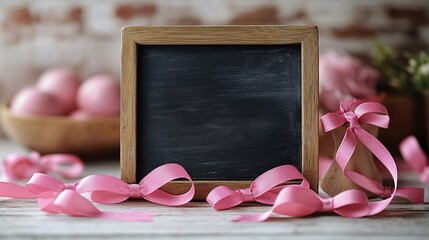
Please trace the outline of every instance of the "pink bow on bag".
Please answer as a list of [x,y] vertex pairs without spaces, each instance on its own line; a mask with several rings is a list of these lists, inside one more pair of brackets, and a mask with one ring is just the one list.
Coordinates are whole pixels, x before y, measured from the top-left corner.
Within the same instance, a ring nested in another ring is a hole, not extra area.
[[[349,124],[344,137],[338,149],[335,159],[345,175],[351,180],[365,189],[380,196],[389,198],[383,201],[386,207],[396,193],[397,185],[397,170],[396,165],[392,157],[386,148],[380,143],[378,139],[363,129],[359,124],[371,124],[378,127],[387,128],[389,121],[386,108],[382,104],[374,102],[369,102],[361,103],[355,100],[352,101],[348,100],[340,103],[340,110],[334,113],[329,113],[321,117],[321,122],[325,132],[333,130],[342,126],[347,123]],[[352,155],[356,147],[358,139],[371,151],[388,170],[392,176],[394,181],[394,187],[392,190],[361,174],[347,169],[346,166]]]
[[284,188],[289,186],[284,185],[280,186],[279,185],[292,180],[302,180],[301,185],[302,187],[309,188],[309,183],[295,167],[290,165],[283,165],[272,169],[264,173],[254,180],[249,188],[243,189],[233,190],[225,186],[220,186],[213,189],[208,195],[206,199],[211,206],[217,210],[223,210],[237,206],[244,202],[257,202],[272,205],[276,199],[280,191]]
[[[370,124],[378,127],[387,128],[389,121],[386,108],[382,104],[374,102],[369,102],[361,103],[356,100],[347,100],[340,103],[340,110],[334,113],[328,113],[321,118],[321,122],[325,132],[333,130],[345,124],[349,124],[344,137],[338,149],[335,160],[341,168],[344,174],[351,180],[365,189],[386,199],[376,202],[370,202],[369,205],[371,210],[369,215],[374,215],[386,208],[394,196],[404,197],[417,203],[422,203],[424,198],[424,190],[420,188],[410,187],[405,187],[398,190],[397,183],[398,177],[396,164],[392,156],[380,141],[375,137],[363,129],[359,124]],[[357,145],[357,140],[361,141],[377,158],[380,162],[389,172],[393,179],[394,187],[386,187],[379,183],[361,174],[347,169],[346,166],[352,155]]]
[[267,220],[274,213],[280,214],[290,217],[302,217],[310,215],[316,212],[333,212],[341,216],[348,217],[362,217],[368,215],[370,210],[366,194],[359,190],[353,189],[345,191],[332,198],[322,198],[316,193],[310,189],[300,186],[294,185],[296,186],[290,186],[281,190],[272,208],[266,212],[262,213],[254,214],[241,215],[233,219],[233,221],[250,222],[258,222]]
[[[35,173],[41,173],[54,172],[66,178],[77,178],[83,173],[84,166],[80,158],[74,155],[68,154],[51,154],[42,156],[37,152],[33,152],[29,155],[17,154],[10,154],[4,159],[1,165],[2,173],[6,181],[11,181],[29,178]],[[68,166],[65,168],[61,167],[63,166]]]
[[429,171],[428,160],[426,155],[421,148],[417,140],[414,136],[410,136],[401,142],[400,147],[400,151],[404,159],[411,167],[415,171],[419,174],[420,181],[425,184],[429,184]]
[[[143,198],[156,203],[171,206],[175,206],[182,205],[190,201],[194,197],[195,190],[192,180],[185,170],[180,165],[172,163],[160,166],[148,174],[142,181],[140,185],[126,183],[121,180],[111,176],[101,175],[91,175],[71,184],[65,184],[59,180],[48,175],[37,173],[32,177],[24,187],[12,183],[4,182],[0,182],[0,197],[25,198],[37,198],[39,203],[40,209],[51,213],[63,213],[74,216],[96,217],[103,218],[112,218],[122,220],[139,220],[143,221],[150,220],[155,214],[150,213],[130,212],[122,212],[118,213],[106,212],[102,212],[95,208],[92,203],[80,194],[91,193],[91,197],[93,201],[101,203],[116,203],[124,201],[131,197],[136,197]],[[180,179],[185,178],[191,182],[191,187],[186,193],[179,195],[172,195],[158,189],[158,188],[175,179]]]

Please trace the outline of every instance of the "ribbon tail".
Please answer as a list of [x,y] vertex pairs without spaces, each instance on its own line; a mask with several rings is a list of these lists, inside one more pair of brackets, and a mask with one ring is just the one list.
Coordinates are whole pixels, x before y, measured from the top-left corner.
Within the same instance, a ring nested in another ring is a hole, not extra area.
[[272,214],[272,210],[271,209],[263,213],[257,214],[246,214],[237,216],[232,219],[232,221],[241,222],[261,222],[265,221],[270,218],[271,214]]
[[348,128],[346,131],[345,135],[339,147],[335,158],[338,164],[344,172],[345,168],[352,155],[355,150],[357,144],[357,140],[353,130],[352,128]]
[[72,216],[95,218],[100,218],[120,220],[147,221],[151,221],[152,217],[156,215],[151,213],[129,212],[103,212],[99,210],[90,202],[85,198],[79,194],[74,191],[70,190],[65,190],[56,196],[56,197],[49,193],[47,195],[43,194],[40,196],[39,203],[41,210],[52,213],[63,213]]
[[389,152],[379,140],[375,137],[364,130],[360,128],[356,129],[355,133],[359,140],[372,152],[383,165],[387,168],[394,179],[397,179],[397,170],[395,162],[393,158]]
[[413,170],[419,173],[423,172],[428,163],[427,164],[428,160],[425,153],[424,153],[419,144],[417,139],[413,136],[410,136],[401,142],[400,147],[400,151],[405,161],[410,165]]
[[159,215],[160,214],[155,213],[137,212],[100,212],[102,213],[96,217],[101,218],[117,220],[136,221],[152,221],[152,217]]
[[33,198],[37,196],[37,195],[30,191],[25,187],[20,186],[12,183],[4,182],[0,182],[0,197],[4,197],[21,198]]
[[394,159],[388,151],[380,141],[375,137],[364,130],[360,128],[355,131],[356,135],[359,139],[377,158],[387,169],[392,177],[394,184],[393,188],[392,188],[390,196],[386,199],[381,201],[375,202],[369,202],[370,210],[369,216],[377,214],[385,209],[390,203],[395,195],[396,195],[398,182],[398,175],[396,165]]
[[333,161],[329,158],[324,156],[319,156],[319,178],[321,178],[325,175]]
[[425,203],[424,202],[424,188],[416,187],[399,187],[396,192],[395,197],[400,197],[408,200],[414,203],[421,204]]

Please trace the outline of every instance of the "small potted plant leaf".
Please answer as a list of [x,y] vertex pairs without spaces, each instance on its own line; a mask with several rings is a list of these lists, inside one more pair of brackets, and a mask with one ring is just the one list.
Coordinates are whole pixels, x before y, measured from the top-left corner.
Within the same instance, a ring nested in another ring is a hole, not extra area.
[[382,91],[386,92],[386,96],[382,103],[387,107],[391,120],[389,130],[381,130],[379,136],[380,139],[392,153],[398,153],[399,142],[409,135],[415,135],[419,140],[423,146],[427,146],[428,132],[428,126],[429,124],[427,120],[429,115],[428,105],[429,87],[429,53],[422,51],[416,53],[412,53],[404,51],[398,51],[389,46],[384,45],[377,39],[375,42],[372,57],[373,64],[378,68],[382,76],[380,82],[380,87]]

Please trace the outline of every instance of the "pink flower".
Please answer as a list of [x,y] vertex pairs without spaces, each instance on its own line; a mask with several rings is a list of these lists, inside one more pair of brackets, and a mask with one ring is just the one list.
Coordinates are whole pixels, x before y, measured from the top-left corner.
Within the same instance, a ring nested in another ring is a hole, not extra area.
[[378,99],[376,87],[379,75],[377,70],[365,64],[361,61],[349,55],[339,53],[331,51],[320,56],[319,65],[319,96],[321,106],[327,111],[334,111],[339,109],[339,101],[350,98],[356,98],[366,100],[370,99],[374,100]]

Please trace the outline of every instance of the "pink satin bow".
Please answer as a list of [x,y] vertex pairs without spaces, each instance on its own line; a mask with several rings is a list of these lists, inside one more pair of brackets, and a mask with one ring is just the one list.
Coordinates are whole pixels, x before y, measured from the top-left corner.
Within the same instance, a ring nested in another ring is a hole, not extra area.
[[276,199],[279,193],[284,188],[289,186],[286,185],[278,186],[292,180],[301,180],[301,186],[309,189],[309,183],[295,167],[290,165],[283,165],[272,169],[264,173],[254,180],[249,188],[243,189],[233,190],[225,186],[220,186],[213,189],[208,195],[206,199],[211,206],[217,210],[221,210],[234,207],[244,202],[257,202],[272,205]]
[[[65,184],[59,180],[48,175],[37,173],[32,177],[24,187],[12,183],[4,182],[0,182],[0,197],[27,198],[37,198],[39,203],[40,209],[51,213],[63,213],[75,216],[110,218],[128,220],[149,220],[156,214],[148,213],[132,212],[120,213],[102,212],[95,208],[92,203],[81,195],[83,193],[91,193],[91,199],[96,202],[103,203],[116,203],[124,201],[130,197],[140,197],[156,203],[171,206],[175,206],[182,205],[188,202],[193,198],[195,190],[192,180],[185,170],[180,165],[172,163],[160,166],[152,171],[142,180],[140,185],[126,183],[121,180],[111,176],[103,175],[91,175],[71,184]],[[179,195],[171,195],[159,189],[158,188],[175,179],[180,179],[185,178],[191,182],[191,187],[186,193]]]
[[[192,200],[195,193],[195,188],[191,178],[184,168],[182,166],[175,163],[169,163],[161,166],[153,170],[142,179],[139,184],[128,184],[119,179],[111,176],[101,175],[94,175],[86,177],[79,182],[78,187],[85,192],[91,192],[91,198],[95,201],[101,203],[118,203],[126,200],[129,198],[142,198],[155,203],[168,206],[177,206],[182,205]],[[176,179],[187,179],[190,183],[190,187],[188,191],[179,195],[173,195],[159,189],[164,185]]]
[[264,213],[241,215],[233,219],[233,221],[252,222],[258,222],[267,220],[274,213],[280,214],[290,217],[302,217],[310,215],[316,212],[333,212],[341,216],[348,217],[362,217],[368,215],[370,211],[370,209],[367,197],[362,191],[354,189],[345,191],[332,198],[322,198],[316,193],[311,190],[311,189],[296,185],[294,186],[290,186],[281,190],[272,208]]
[[7,181],[11,181],[29,178],[35,173],[41,173],[54,172],[66,178],[76,178],[80,176],[84,168],[82,161],[77,156],[69,154],[51,154],[42,156],[37,152],[32,152],[29,156],[21,154],[10,154],[4,159],[1,166],[2,174],[6,182]]
[[152,216],[157,215],[152,213],[132,212],[101,212],[87,199],[79,194],[84,192],[77,187],[79,182],[71,184],[65,184],[59,180],[48,175],[36,172],[24,187],[8,182],[0,182],[0,197],[25,198],[37,198],[38,200],[40,210],[51,213],[63,213],[73,216],[77,216],[99,218],[105,218],[125,220],[150,221]]
[[426,155],[421,148],[417,140],[414,136],[410,136],[401,142],[400,147],[400,151],[404,159],[411,167],[415,171],[419,174],[420,181],[425,184],[429,184],[429,171],[428,160]]
[[[380,196],[389,198],[383,201],[386,206],[390,203],[391,199],[396,192],[397,186],[397,168],[392,156],[384,146],[380,143],[378,139],[363,129],[359,124],[371,124],[378,127],[387,128],[389,121],[386,108],[382,104],[374,102],[369,102],[361,103],[355,100],[353,101],[347,100],[340,103],[340,110],[334,113],[329,113],[321,117],[321,122],[325,132],[330,131],[342,126],[347,123],[349,124],[344,137],[338,149],[335,159],[345,175],[354,182],[367,190]],[[371,151],[388,170],[393,177],[394,187],[392,190],[361,174],[347,169],[346,166],[356,148],[358,138],[370,151]]]
[[[424,190],[420,188],[410,187],[405,187],[398,189],[397,183],[398,177],[396,164],[392,156],[380,141],[375,137],[363,129],[359,124],[370,124],[378,127],[387,128],[389,121],[386,108],[382,104],[374,102],[368,102],[362,103],[356,100],[347,100],[340,103],[340,110],[334,113],[328,113],[320,119],[325,132],[333,130],[347,123],[349,124],[344,137],[338,149],[335,160],[341,168],[344,174],[351,180],[365,189],[386,199],[375,202],[369,202],[370,210],[369,215],[373,215],[378,213],[385,209],[392,200],[394,196],[398,196],[406,198],[417,203],[422,203],[424,200]],[[357,140],[363,143],[376,157],[380,162],[388,171],[392,177],[394,185],[393,187],[386,187],[379,183],[361,174],[347,169],[346,166],[356,148]]]

